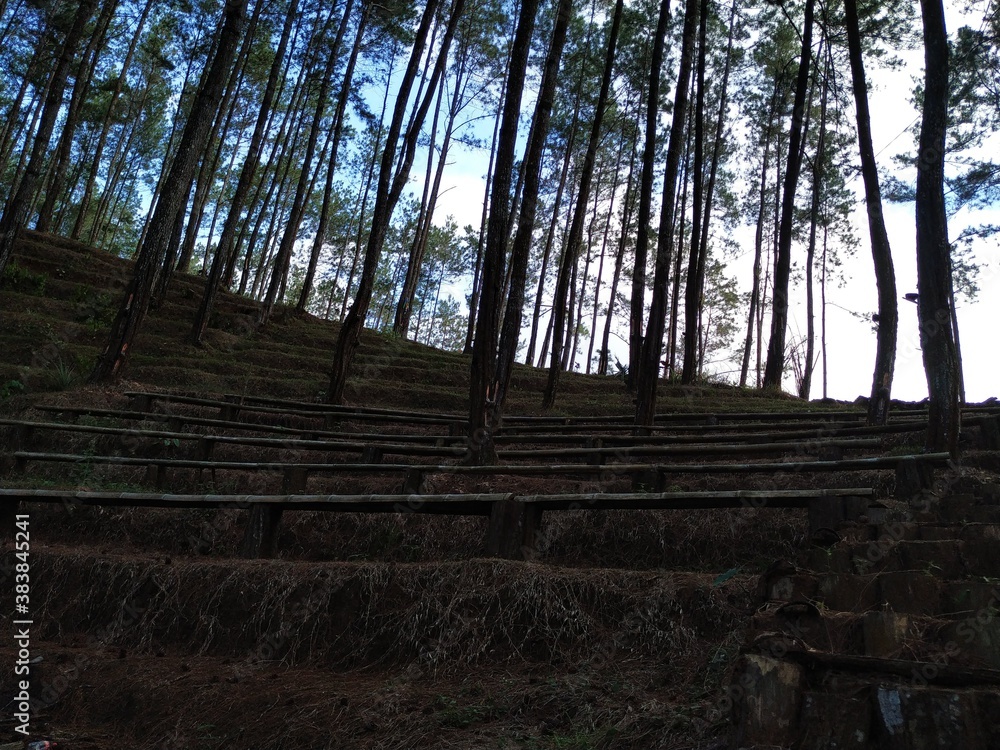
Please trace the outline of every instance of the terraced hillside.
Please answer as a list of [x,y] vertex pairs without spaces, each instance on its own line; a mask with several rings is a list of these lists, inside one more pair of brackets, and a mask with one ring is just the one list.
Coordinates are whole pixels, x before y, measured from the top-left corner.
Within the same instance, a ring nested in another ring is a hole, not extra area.
[[[345,410],[319,405],[335,326],[283,312],[264,331],[252,332],[253,303],[225,296],[204,348],[182,344],[200,290],[196,277],[180,277],[141,335],[126,382],[111,390],[81,387],[129,264],[59,239],[29,234],[0,290],[3,401],[0,407],[0,503],[31,520],[32,731],[74,748],[612,748],[833,747],[816,726],[849,726],[844,747],[908,747],[915,736],[939,736],[960,747],[990,747],[998,671],[988,627],[978,625],[1000,571],[989,550],[997,519],[997,412],[991,403],[968,409],[962,461],[921,453],[923,412],[901,405],[887,429],[868,428],[851,404],[811,404],[718,386],[662,387],[661,416],[651,433],[637,436],[624,418],[632,406],[618,379],[567,375],[556,414],[538,412],[543,373],[518,367],[509,411],[498,437],[499,467],[469,467],[462,425],[468,359],[367,332]],[[906,669],[924,675],[964,624],[977,634],[920,686]],[[17,694],[11,669],[0,678],[0,703]],[[935,720],[938,704],[961,706],[956,721]],[[10,577],[15,553],[6,539],[4,576]],[[4,664],[18,658],[9,641],[0,645]],[[10,722],[0,725],[0,739],[17,739]]]

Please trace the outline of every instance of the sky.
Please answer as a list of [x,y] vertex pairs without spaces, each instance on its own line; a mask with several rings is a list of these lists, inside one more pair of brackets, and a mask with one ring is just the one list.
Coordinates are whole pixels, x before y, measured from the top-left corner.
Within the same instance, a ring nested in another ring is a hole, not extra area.
[[[859,177],[852,184],[859,198],[852,218],[860,242],[853,257],[845,261],[842,271],[844,285],[828,284],[827,295],[829,397],[848,401],[870,392],[876,342],[872,324],[850,313],[872,314],[877,310],[877,297],[863,196],[863,184]],[[976,246],[980,292],[975,301],[958,298],[957,307],[967,400],[976,402],[999,394],[993,369],[1000,359],[995,350],[995,327],[1000,321],[1000,300],[996,241]],[[917,334],[917,306],[902,299],[903,294],[916,290],[915,223],[913,204],[884,204],[884,211],[893,255],[899,299],[898,343],[893,397],[914,402],[928,396]],[[912,148],[912,137],[907,131],[919,115],[910,101],[914,77],[922,77],[923,63],[922,50],[903,53],[906,66],[896,71],[869,69],[873,138],[880,170],[891,166],[891,156]],[[479,226],[484,188],[485,160],[464,149],[449,156],[454,163],[445,171],[443,190],[436,213],[437,221],[452,214],[460,226]],[[962,211],[949,219],[949,235],[953,241],[967,225],[988,222],[1000,223],[1000,210]],[[788,340],[800,339],[806,327],[804,287],[794,290],[789,317]],[[729,274],[742,281],[752,278],[752,251],[730,263]],[[964,23],[977,26],[980,16],[964,20],[954,7],[948,11],[948,29],[952,32]],[[612,336],[612,354],[627,362],[627,344]],[[817,365],[811,397],[823,397],[821,363]],[[804,263],[804,248],[793,245],[793,259]],[[795,388],[790,372],[783,387],[790,392]],[[464,293],[457,289],[453,292],[458,299]],[[527,112],[534,102],[528,101],[524,105]],[[749,289],[749,282],[741,285],[743,292]],[[817,332],[819,311],[817,287]]]

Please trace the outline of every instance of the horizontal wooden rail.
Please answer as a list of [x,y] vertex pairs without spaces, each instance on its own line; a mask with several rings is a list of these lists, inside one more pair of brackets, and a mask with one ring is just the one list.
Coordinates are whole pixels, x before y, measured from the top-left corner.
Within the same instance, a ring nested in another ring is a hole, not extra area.
[[[721,432],[687,427],[679,434],[624,435],[602,432],[560,433],[497,433],[493,441],[499,445],[561,445],[582,447],[753,442],[774,442],[832,437],[868,437],[926,430],[927,420],[909,420],[878,426],[861,426],[832,423],[809,429],[800,423],[783,430],[760,432],[760,425],[724,425]],[[378,444],[403,444],[461,448],[467,442],[464,436],[437,434],[362,433],[303,430],[305,438],[254,437],[184,432],[163,430],[85,425],[63,422],[45,422],[0,418],[0,426],[7,426],[16,430],[14,449],[29,449],[30,438],[35,431],[60,431],[128,437],[173,440],[200,440],[228,444],[323,451],[340,449],[344,442],[363,442],[367,445]],[[195,418],[199,426],[240,429],[246,428],[245,423]],[[996,423],[997,417],[974,415],[963,417],[963,425],[983,427],[987,422]],[[461,451],[424,453],[418,448],[413,455],[458,455]],[[166,421],[161,413],[149,413],[151,419]],[[307,439],[314,435],[323,435],[323,440]]]
[[11,488],[0,488],[0,503],[33,502],[130,507],[195,508],[246,508],[261,504],[279,505],[286,509],[328,511],[409,513],[451,512],[457,508],[477,508],[476,514],[489,514],[488,504],[507,499],[516,499],[520,502],[549,509],[578,510],[632,509],[637,510],[694,510],[708,508],[771,507],[780,508],[806,508],[810,500],[818,498],[874,497],[872,488],[856,488],[793,490],[744,490],[693,492],[537,494],[520,496],[508,493],[438,494],[423,495],[403,494],[362,494],[358,495],[310,494],[257,495],[253,494],[188,494]]
[[[76,419],[82,416],[128,421],[147,421],[165,423],[169,429],[177,431],[185,425],[201,426],[219,429],[224,429],[271,433],[311,439],[329,436],[341,437],[344,433],[312,428],[296,428],[277,425],[210,418],[191,415],[84,407],[71,407],[47,405],[35,405],[36,409],[43,412],[59,414],[71,419]],[[409,436],[399,436],[405,440]]]
[[[27,447],[32,433],[36,430],[66,431],[90,434],[95,434],[169,441],[198,441],[199,458],[206,460],[210,459],[217,444],[278,448],[336,453],[357,453],[372,458],[380,458],[384,455],[455,457],[459,458],[468,455],[468,450],[460,445],[445,445],[443,440],[412,442],[407,439],[420,436],[370,435],[346,433],[337,433],[338,439],[314,440],[290,438],[238,436],[135,429],[71,424],[54,422],[24,422],[16,423],[12,420],[0,420],[0,425],[8,424],[15,427],[20,433],[16,439],[19,448]],[[401,442],[371,442],[370,436],[388,440],[401,440]]]
[[[658,455],[721,454],[735,452],[759,453],[800,452],[804,450],[841,449],[865,449],[879,447],[878,439],[859,439],[817,438],[810,441],[750,443],[721,443],[703,444],[685,443],[657,445],[593,445],[589,447],[578,447],[551,449],[510,449],[498,451],[498,455],[505,459],[531,458],[545,460],[572,456],[600,463],[607,457],[624,457]],[[187,424],[225,429],[272,432],[277,434],[307,436],[311,439],[324,436],[322,431],[267,426],[251,423],[233,422],[182,415],[168,415],[146,412],[120,412],[112,410],[82,407],[38,406],[40,410],[78,417],[82,415],[136,421],[151,421],[166,422],[169,428],[175,431]],[[425,455],[465,455],[465,448],[458,446],[437,446],[420,451]],[[406,454],[402,447],[391,445],[381,453]],[[367,444],[374,450],[381,450],[382,446]],[[345,440],[343,447],[350,447]]]
[[875,492],[870,488],[851,488],[831,490],[796,490],[652,493],[606,493],[518,496],[513,494],[379,495],[193,495],[0,488],[0,506],[5,534],[10,534],[18,507],[22,503],[131,507],[248,509],[250,513],[241,553],[252,558],[274,555],[281,514],[286,510],[380,513],[430,513],[490,516],[486,544],[487,554],[522,559],[536,557],[539,550],[541,516],[543,511],[567,510],[588,511],[627,509],[634,510],[693,510],[739,508],[809,508],[810,524],[861,516]]
[[209,407],[218,409],[220,418],[234,421],[240,412],[250,412],[283,416],[293,416],[354,421],[385,422],[402,422],[415,425],[449,425],[458,421],[464,421],[468,417],[444,415],[427,415],[411,412],[398,412],[391,410],[378,410],[350,407],[336,407],[324,410],[286,407],[278,407],[203,398],[178,394],[147,392],[126,392],[137,410],[146,411],[155,402]]
[[[603,445],[634,445],[707,443],[718,442],[795,440],[825,437],[873,436],[926,429],[926,420],[906,419],[879,426],[868,426],[857,423],[791,423],[784,429],[762,423],[747,423],[659,426],[648,428],[649,435],[634,435],[634,424],[601,425],[572,425],[561,427],[551,425],[517,428],[501,427],[495,435],[497,445],[525,444],[563,444],[593,446],[595,440],[601,440]],[[450,435],[424,435],[344,432],[318,428],[303,428],[212,418],[193,415],[143,411],[45,405],[36,405],[39,411],[58,414],[74,420],[82,416],[116,420],[157,422],[166,424],[169,430],[177,432],[187,425],[223,430],[235,430],[270,433],[304,439],[384,441],[460,446],[464,441],[464,425],[450,424]],[[964,426],[991,427],[985,439],[985,448],[1000,442],[1000,431],[997,427],[998,418],[980,414],[965,414],[962,420]],[[604,434],[621,430],[627,434]],[[5,419],[0,424],[11,424]]]
[[479,466],[453,465],[347,463],[213,461],[178,458],[148,458],[128,456],[102,456],[18,451],[13,454],[15,471],[23,472],[29,462],[71,463],[89,465],[144,466],[148,468],[148,479],[159,487],[164,487],[170,468],[204,471],[282,472],[284,492],[305,494],[309,477],[314,474],[363,474],[380,476],[390,474],[404,474],[402,492],[420,494],[427,476],[438,475],[488,477],[513,476],[554,477],[558,476],[597,477],[602,480],[630,476],[635,483],[663,492],[669,475],[771,474],[895,470],[905,466],[918,477],[929,476],[929,469],[946,464],[950,456],[946,453],[812,461],[745,463],[672,464],[658,463],[617,463],[601,465],[575,464],[542,465],[534,464]]

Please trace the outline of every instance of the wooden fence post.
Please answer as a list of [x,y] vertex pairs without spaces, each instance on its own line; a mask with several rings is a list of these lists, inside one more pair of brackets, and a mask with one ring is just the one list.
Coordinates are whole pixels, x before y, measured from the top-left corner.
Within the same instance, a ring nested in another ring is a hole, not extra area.
[[275,504],[256,504],[251,507],[240,553],[245,558],[270,558],[275,555],[279,524],[282,513],[282,506]]
[[987,450],[1000,450],[1000,417],[992,416],[986,416],[979,419],[980,447]]
[[494,502],[491,513],[487,538],[487,554],[491,556],[519,560],[530,559],[537,554],[536,533],[540,527],[541,510],[533,504],[520,501],[513,494],[501,500]]
[[864,497],[844,496],[820,496],[809,499],[808,514],[810,534],[814,534],[820,529],[836,529],[839,524],[845,522],[853,522],[867,514],[869,499]]
[[933,483],[933,470],[930,464],[917,457],[909,457],[901,460],[897,465],[895,479],[896,477],[895,495],[897,499],[907,500],[920,494],[931,487]]

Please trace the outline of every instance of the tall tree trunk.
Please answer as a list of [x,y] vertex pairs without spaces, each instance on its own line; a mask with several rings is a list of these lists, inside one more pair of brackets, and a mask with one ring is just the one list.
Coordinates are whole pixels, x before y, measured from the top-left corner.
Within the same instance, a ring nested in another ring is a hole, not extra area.
[[205,148],[216,110],[222,97],[222,90],[235,56],[237,44],[242,32],[247,0],[227,0],[215,53],[204,72],[175,156],[144,241],[138,252],[134,272],[114,321],[108,341],[89,379],[93,383],[112,381],[120,377],[131,353],[133,342],[147,311],[156,270],[170,239],[170,233],[184,195],[184,186],[189,185],[199,158]]
[[667,288],[670,269],[669,264],[673,247],[673,210],[679,162],[683,146],[694,43],[699,14],[699,0],[687,0],[682,37],[682,47],[667,156],[654,278],[653,295],[648,324],[643,342],[640,364],[636,380],[636,425],[651,426],[655,418],[656,391],[660,368],[660,359],[667,312]]
[[884,219],[878,174],[871,134],[871,121],[868,104],[868,90],[863,61],[857,6],[857,0],[845,0],[845,22],[851,68],[862,176],[865,188],[866,206],[878,296],[877,350],[868,413],[868,424],[884,424],[888,417],[895,359],[898,322],[895,276],[889,241]]
[[275,91],[284,66],[284,57],[296,16],[297,0],[291,0],[286,16],[280,39],[264,90],[254,129],[233,195],[227,216],[205,284],[205,289],[188,340],[195,345],[200,344],[208,325],[224,272],[235,260],[235,247],[236,231],[244,204],[250,192],[259,161],[266,128],[271,112]]
[[552,36],[544,66],[524,161],[524,186],[518,225],[511,253],[511,284],[501,330],[494,386],[494,405],[490,416],[492,428],[499,424],[509,387],[521,329],[528,262],[537,210],[541,165],[555,97],[560,62],[566,39],[572,8],[572,0],[561,0],[558,6]]
[[916,229],[918,304],[922,354],[929,395],[929,423],[926,448],[937,451],[946,450],[956,455],[960,423],[957,353],[953,336],[951,295],[952,273],[944,191],[944,160],[948,113],[949,52],[942,0],[921,0],[925,63],[923,112],[919,140],[916,192]]
[[366,3],[359,19],[354,41],[342,82],[334,117],[334,131],[319,220],[303,285],[296,308],[300,312],[305,312],[307,303],[313,287],[319,256],[327,235],[334,179],[348,100],[351,93],[354,73],[369,15],[370,4]]
[[[497,340],[506,248],[508,238],[511,207],[510,193],[522,94],[534,27],[539,5],[538,0],[522,0],[517,27],[511,47],[507,89],[505,93],[492,186],[477,322],[470,371],[470,408],[467,428],[470,448],[470,461],[475,464],[491,464],[497,462],[492,436],[493,418],[491,413],[495,406],[496,394],[492,392],[496,373]],[[562,8],[572,0],[560,0],[557,18],[567,11]]]
[[80,201],[75,221],[71,233],[72,239],[79,239],[82,234],[103,156],[104,151],[110,132],[116,105],[124,89],[124,85],[149,14],[156,4],[156,0],[146,0],[129,43],[120,71],[115,80],[108,106],[105,112],[97,142],[94,147],[83,195]]
[[52,220],[57,199],[63,191],[66,180],[66,173],[70,160],[81,111],[100,52],[105,43],[108,27],[118,5],[117,0],[113,0],[104,4],[98,16],[93,33],[77,68],[72,94],[51,168],[44,199],[38,213],[35,229],[40,232],[51,232]]
[[471,354],[475,331],[476,318],[481,290],[481,277],[486,230],[487,226],[491,184],[500,123],[502,118],[502,101],[505,97],[506,86],[509,76],[504,81],[500,95],[501,103],[497,108],[494,120],[494,127],[489,160],[485,180],[486,187],[484,194],[480,228],[478,235],[475,257],[472,288],[469,300],[469,313],[463,354]]
[[755,233],[755,252],[753,268],[753,279],[747,323],[747,329],[741,366],[739,386],[746,387],[753,338],[754,326],[760,304],[762,259],[764,242],[764,226],[768,199],[767,186],[767,176],[771,142],[779,92],[780,78],[776,76],[768,111],[768,115],[764,123],[763,142],[763,150],[760,179],[758,212]]
[[[565,152],[555,196],[545,244],[543,249],[541,267],[533,307],[531,331],[525,361],[529,364],[533,363],[539,323],[547,273],[555,238],[563,194],[569,178],[569,173],[575,141],[579,112],[580,98],[578,89]],[[541,356],[537,367],[543,367],[546,356]],[[547,352],[548,338],[543,348]]]
[[820,288],[821,298],[821,353],[823,365],[822,370],[823,397],[824,401],[828,398],[828,367],[827,344],[827,313],[826,292],[827,272],[828,228],[824,226],[823,247],[821,266],[821,284]]
[[464,0],[454,0],[448,25],[428,87],[429,91],[416,111],[398,154],[400,163],[394,176],[392,173],[403,119],[412,86],[437,6],[437,0],[428,0],[416,37],[410,60],[401,84],[381,163],[371,226],[357,296],[341,327],[335,344],[333,364],[327,398],[328,403],[341,403],[347,379],[371,298],[378,263],[393,211],[407,180],[417,144],[417,138],[448,56],[448,49],[464,6]]
[[810,395],[815,359],[815,329],[813,272],[815,255],[817,226],[820,216],[825,154],[827,106],[829,90],[829,78],[832,73],[828,51],[823,73],[820,117],[816,151],[813,166],[812,202],[810,208],[810,223],[805,276],[807,297],[806,316],[807,327],[806,348],[801,381],[799,385],[799,397],[808,400]]
[[668,352],[665,362],[667,372],[670,377],[676,376],[677,346],[679,329],[680,285],[682,274],[686,216],[691,181],[690,174],[693,151],[691,147],[693,136],[693,112],[689,109],[689,117],[686,129],[686,139],[685,154],[679,200],[679,221],[677,221],[678,252],[674,254],[674,265],[670,298],[669,328],[667,339]]
[[[433,213],[431,192],[434,181],[434,155],[440,114],[447,83],[444,76],[440,80],[437,104],[432,121],[427,152],[427,164],[417,223],[411,244],[402,288],[395,310],[393,332],[395,336],[405,337],[409,328],[417,286],[421,275],[424,253]],[[443,152],[438,161],[438,166],[443,169],[445,159]]]
[[621,229],[610,290],[610,296],[607,315],[605,321],[597,371],[599,375],[608,375],[610,353],[609,349],[611,330],[618,290],[624,259],[626,241],[630,231],[632,211],[634,206],[633,191],[634,185],[633,180],[638,138],[633,138],[632,144],[623,210]]
[[622,0],[617,0],[608,41],[601,86],[582,167],[575,212],[557,282],[553,306],[555,319],[553,330],[553,343],[547,383],[543,399],[543,408],[551,408],[554,404],[559,374],[561,369],[559,359],[562,354],[564,321],[567,313],[566,302],[571,272],[576,264],[582,240],[583,227],[590,196],[590,187],[606,108],[611,84],[623,6]]
[[800,61],[796,84],[789,140],[787,165],[784,182],[779,240],[775,265],[772,305],[771,328],[763,382],[765,388],[780,389],[785,363],[785,346],[788,311],[788,295],[795,196],[801,165],[801,149],[805,105],[811,65],[811,49],[815,0],[806,0]]
[[[709,231],[712,213],[714,192],[727,120],[728,94],[728,85],[731,69],[737,5],[735,0],[731,6],[728,28],[727,46],[720,91],[720,99],[713,144],[713,148],[707,183],[705,187],[700,229],[694,228],[693,236],[698,238],[698,251],[696,255],[692,253],[692,261],[698,259],[693,268],[689,268],[686,307],[685,320],[687,327],[688,315],[694,315],[700,327],[703,302]],[[699,100],[703,100],[704,70],[703,61],[699,60]],[[690,384],[688,354],[686,348],[682,382]],[[704,367],[703,354],[705,343],[698,358],[697,370],[700,378]],[[697,291],[696,298],[690,291],[693,281]],[[703,16],[701,20],[702,29],[706,28],[706,20]],[[703,7],[703,15],[707,15],[707,7]],[[698,116],[698,121],[702,120],[703,116]],[[700,44],[706,43],[703,37]]]
[[395,52],[390,59],[383,99],[371,155],[371,160],[367,166],[364,188],[362,192],[360,209],[357,213],[357,229],[355,237],[354,251],[338,319],[342,322],[346,316],[352,288],[361,254],[361,249],[365,239],[364,230],[368,203],[376,171],[375,167],[379,160],[386,114],[387,104],[393,78],[393,71],[395,64]]
[[306,204],[310,194],[314,155],[326,109],[329,88],[340,49],[353,8],[353,0],[347,0],[335,39],[320,76],[315,109],[308,136],[305,152],[301,159],[299,177],[297,182],[290,213],[282,235],[271,280],[257,319],[258,328],[266,325],[279,298],[279,291],[290,266],[293,248],[298,235]]
[[650,63],[645,132],[645,143],[643,152],[635,254],[631,294],[630,315],[629,362],[627,383],[630,390],[635,392],[642,349],[646,283],[646,272],[650,227],[656,153],[656,137],[659,118],[659,91],[665,41],[670,15],[669,8],[670,0],[661,0],[657,25],[653,40]]
[[[611,219],[613,214],[615,198],[617,194],[617,184],[613,184],[611,191],[602,238],[602,245],[600,254],[594,294],[594,300],[591,324],[590,339],[586,361],[586,374],[591,374],[593,353],[597,337],[597,321],[599,313],[599,298],[601,289],[609,235],[611,230]],[[612,174],[616,180],[620,170],[623,149],[619,148],[615,160],[615,165]],[[614,301],[609,301],[607,316],[610,317]]]
[[707,0],[702,0],[699,25],[699,51],[695,77],[697,88],[694,121],[695,128],[692,197],[692,227],[688,268],[685,290],[685,320],[684,353],[681,382],[686,385],[691,384],[696,380],[699,368],[697,363],[700,340],[698,330],[702,306],[702,293],[704,281],[704,261],[707,238],[702,236],[702,212],[708,213],[709,209],[704,198],[705,178],[704,169],[705,120],[704,114],[707,25],[709,5]]
[[60,109],[69,68],[75,56],[77,48],[94,8],[96,0],[83,0],[78,7],[71,26],[59,49],[58,57],[49,82],[38,129],[35,134],[25,172],[13,193],[9,196],[0,219],[0,275],[9,261],[16,240],[26,223],[36,188],[42,176],[46,153]]

